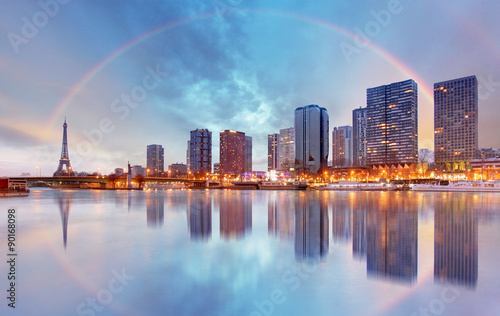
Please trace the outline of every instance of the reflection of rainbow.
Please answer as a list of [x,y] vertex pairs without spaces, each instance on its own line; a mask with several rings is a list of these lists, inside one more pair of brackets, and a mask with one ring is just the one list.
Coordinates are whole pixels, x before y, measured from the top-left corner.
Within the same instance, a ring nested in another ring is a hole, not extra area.
[[[70,90],[70,91],[59,104],[49,120],[48,128],[51,128],[73,99],[88,82],[109,64],[123,54],[137,45],[159,34],[190,23],[217,16],[217,12],[210,12],[170,22],[153,29],[133,39],[113,52],[97,64],[78,81]],[[297,20],[318,25],[353,40],[357,40],[357,35],[329,22],[301,15],[274,11],[250,10],[232,10],[224,14],[232,14],[235,12],[272,16]],[[426,84],[418,75],[402,62],[386,51],[371,42],[367,47],[369,49],[392,65],[406,77],[405,79],[413,79],[418,83],[425,98],[432,104],[433,100],[433,92],[430,86]]]

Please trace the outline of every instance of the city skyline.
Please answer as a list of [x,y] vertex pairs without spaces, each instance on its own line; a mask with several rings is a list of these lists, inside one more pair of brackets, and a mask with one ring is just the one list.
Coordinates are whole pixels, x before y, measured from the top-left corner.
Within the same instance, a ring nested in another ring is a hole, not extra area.
[[[228,129],[240,130],[253,137],[253,170],[267,170],[267,135],[293,124],[293,108],[316,103],[329,111],[331,126],[351,125],[352,110],[366,105],[364,91],[368,88],[409,79],[415,80],[419,87],[419,148],[433,149],[433,121],[426,119],[433,114],[433,83],[473,75],[478,77],[479,115],[479,148],[500,148],[496,125],[500,118],[497,108],[500,96],[497,55],[499,39],[497,15],[499,3],[474,4],[463,1],[454,2],[453,7],[427,2],[402,2],[390,11],[387,1],[376,1],[368,5],[359,3],[267,3],[263,1],[243,1],[224,11],[214,5],[187,1],[182,3],[124,4],[71,2],[57,5],[57,12],[49,15],[39,3],[6,4],[1,13],[3,23],[0,28],[5,35],[0,43],[0,65],[3,75],[0,87],[2,116],[0,120],[0,176],[17,176],[23,172],[51,175],[57,168],[61,141],[60,125],[65,115],[68,119],[69,158],[75,171],[111,171],[128,163],[144,165],[144,148],[149,144],[162,144],[165,149],[165,166],[185,160],[186,141],[189,131],[200,128],[216,131]],[[48,16],[46,24],[33,24],[33,17],[38,11]],[[218,152],[214,150],[213,162],[219,162]],[[213,148],[220,146],[215,136]],[[431,21],[425,25],[414,21]]]

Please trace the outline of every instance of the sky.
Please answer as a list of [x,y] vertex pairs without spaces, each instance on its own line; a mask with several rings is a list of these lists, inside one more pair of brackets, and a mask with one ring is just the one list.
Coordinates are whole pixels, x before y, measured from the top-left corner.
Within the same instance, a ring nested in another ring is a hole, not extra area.
[[18,176],[24,172],[34,175],[51,176],[57,168],[61,152],[62,127],[65,117],[68,124],[69,156],[74,171],[110,173],[117,167],[125,168],[128,162],[146,166],[146,145],[161,144],[165,149],[165,167],[176,162],[185,163],[189,131],[207,127],[213,134],[213,163],[219,162],[219,131],[232,128],[253,137],[253,170],[267,170],[267,135],[292,126],[294,109],[315,103],[328,110],[331,130],[336,126],[352,125],[352,109],[366,106],[366,89],[409,79],[417,81],[419,92],[419,148],[433,148],[433,83],[473,75],[479,79],[479,148],[500,148],[499,126],[500,120],[500,19],[500,1],[488,1],[330,1],[198,0],[176,1],[102,1],[62,0],[16,1],[0,0],[0,176]]

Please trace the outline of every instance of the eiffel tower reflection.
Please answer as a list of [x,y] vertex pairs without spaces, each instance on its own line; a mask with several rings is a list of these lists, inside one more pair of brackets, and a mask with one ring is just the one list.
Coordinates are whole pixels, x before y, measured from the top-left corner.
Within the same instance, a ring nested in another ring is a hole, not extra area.
[[68,223],[69,219],[70,205],[71,199],[69,194],[64,192],[58,192],[57,197],[62,222],[63,234],[63,241],[65,250],[66,250],[67,244],[67,239]]

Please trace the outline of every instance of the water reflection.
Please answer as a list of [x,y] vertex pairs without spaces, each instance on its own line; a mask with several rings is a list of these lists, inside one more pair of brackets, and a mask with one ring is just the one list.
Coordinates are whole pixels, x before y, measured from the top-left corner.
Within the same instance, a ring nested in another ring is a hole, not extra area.
[[379,199],[370,200],[370,210],[367,215],[366,235],[367,237],[367,271],[369,276],[385,278],[394,281],[406,283],[412,283],[416,280],[417,274],[418,213],[407,196],[393,195],[389,198],[388,194],[382,194]]
[[353,199],[345,198],[341,198],[339,199],[335,199],[332,205],[332,237],[334,242],[339,242],[346,243],[351,241],[352,235],[352,222],[353,218],[352,205],[354,201]]
[[220,234],[221,238],[226,240],[239,239],[243,239],[247,233],[251,233],[252,229],[252,201],[251,196],[241,195],[234,196],[230,195],[222,195],[219,200],[220,214]]
[[366,224],[367,222],[367,213],[368,205],[367,200],[366,193],[359,193],[364,195],[354,199],[353,213],[352,218],[353,218],[352,223],[353,227],[352,232],[352,248],[353,258],[361,260],[366,258],[367,250]]
[[312,261],[322,259],[328,255],[329,245],[329,233],[328,210],[326,202],[322,200],[309,198],[301,196],[295,198],[295,256],[298,261]]
[[206,241],[211,238],[212,230],[212,200],[211,195],[205,195],[201,196],[198,195],[194,196],[189,196],[187,202],[187,212],[188,224],[191,240],[200,241]]
[[67,246],[67,237],[70,208],[71,201],[70,194],[69,192],[59,191],[58,191],[56,196],[59,207],[62,223],[63,237],[63,241],[64,247],[66,250]]
[[284,196],[278,196],[274,195],[269,197],[268,204],[268,234],[272,236],[278,237],[279,235],[280,240],[293,240],[294,234],[294,211],[293,204],[292,200],[288,197]]
[[470,195],[464,196],[460,198],[455,197],[451,199],[445,194],[442,201],[436,205],[436,210],[434,216],[434,281],[443,282],[475,288],[477,283],[478,275],[478,219],[471,209],[473,202]]
[[160,192],[151,193],[146,199],[147,213],[147,226],[150,228],[159,228],[163,226],[164,220],[164,194],[161,190]]

